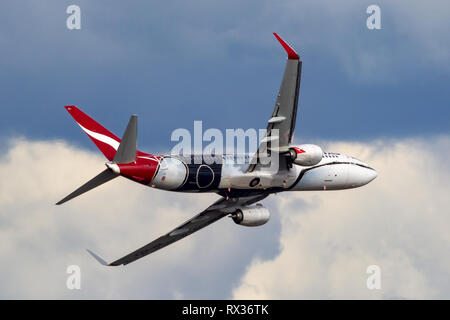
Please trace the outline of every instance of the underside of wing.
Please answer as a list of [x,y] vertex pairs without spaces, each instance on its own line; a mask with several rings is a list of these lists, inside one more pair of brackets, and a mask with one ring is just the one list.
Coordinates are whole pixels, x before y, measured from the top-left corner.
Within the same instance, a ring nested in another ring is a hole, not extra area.
[[221,198],[212,205],[202,212],[166,234],[133,252],[109,264],[105,263],[104,260],[89,250],[88,251],[94,258],[102,264],[110,266],[114,266],[125,265],[130,263],[147,255],[165,247],[201,229],[229,214],[235,212],[238,207],[252,204],[268,196],[264,194],[255,196],[236,198]]

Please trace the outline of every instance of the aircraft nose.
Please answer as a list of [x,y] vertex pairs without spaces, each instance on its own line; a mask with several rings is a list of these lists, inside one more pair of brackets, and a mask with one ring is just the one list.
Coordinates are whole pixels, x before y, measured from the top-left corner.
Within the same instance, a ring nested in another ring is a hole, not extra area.
[[365,183],[363,184],[366,184],[370,182],[375,179],[378,175],[376,171],[373,169],[368,169],[368,167],[365,171]]
[[377,177],[377,172],[373,169],[366,165],[354,165],[348,168],[348,178],[347,183],[348,183],[350,187],[354,188],[355,187],[359,187],[367,184],[373,180]]

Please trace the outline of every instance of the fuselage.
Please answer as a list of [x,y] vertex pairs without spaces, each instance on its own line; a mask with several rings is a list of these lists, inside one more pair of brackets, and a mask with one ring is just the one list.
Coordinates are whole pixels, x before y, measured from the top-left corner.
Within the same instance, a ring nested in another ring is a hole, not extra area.
[[[137,181],[146,185],[163,190],[182,192],[211,192],[223,195],[239,196],[262,193],[274,193],[288,191],[316,191],[339,190],[360,187],[372,181],[377,175],[376,171],[358,159],[339,153],[330,153],[324,152],[322,160],[314,166],[302,166],[294,164],[287,165],[282,171],[277,169],[275,173],[270,169],[251,172],[245,172],[252,158],[250,154],[212,156],[208,155],[164,156],[138,155],[136,168],[149,166],[153,168],[147,174],[148,179]],[[133,173],[129,174],[120,169],[121,173],[135,181]]]

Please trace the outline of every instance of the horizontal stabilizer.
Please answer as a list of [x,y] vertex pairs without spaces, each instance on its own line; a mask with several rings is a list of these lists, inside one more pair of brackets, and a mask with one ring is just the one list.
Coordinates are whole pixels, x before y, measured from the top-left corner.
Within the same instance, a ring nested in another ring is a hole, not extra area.
[[60,205],[84,193],[105,183],[117,177],[118,175],[110,170],[111,169],[106,169],[89,181],[67,196],[63,199],[56,203],[56,205]]
[[88,249],[86,249],[89,254],[101,264],[105,266],[110,266],[107,262],[90,250]]

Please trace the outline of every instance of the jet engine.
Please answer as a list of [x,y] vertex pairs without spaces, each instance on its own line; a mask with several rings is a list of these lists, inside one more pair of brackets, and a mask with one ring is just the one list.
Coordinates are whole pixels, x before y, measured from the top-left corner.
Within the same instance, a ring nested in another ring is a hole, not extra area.
[[289,157],[293,163],[302,166],[311,166],[315,165],[321,161],[323,156],[323,151],[319,146],[311,144],[306,144],[304,145],[294,146],[289,149]]
[[236,212],[231,215],[233,221],[237,224],[245,226],[260,226],[268,222],[270,218],[270,211],[261,204],[257,204],[254,206],[250,206],[242,207],[238,208]]

